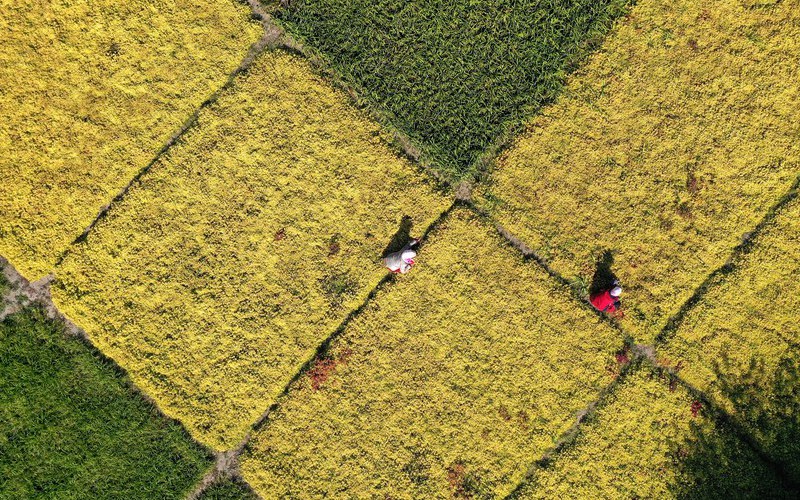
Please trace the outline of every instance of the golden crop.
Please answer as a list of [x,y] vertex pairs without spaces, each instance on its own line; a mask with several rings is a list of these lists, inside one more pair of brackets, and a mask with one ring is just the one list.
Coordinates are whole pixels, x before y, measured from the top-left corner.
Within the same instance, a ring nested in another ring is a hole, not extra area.
[[0,252],[31,280],[50,272],[59,253],[88,226],[101,208],[154,157],[155,153],[205,99],[222,85],[260,33],[259,25],[248,21],[248,8],[230,0],[177,1],[173,2],[89,0],[39,2],[27,0],[0,0],[0,34],[0,116]]
[[91,233],[86,244],[76,248],[58,269],[54,297],[60,308],[87,331],[93,342],[122,365],[136,382],[168,415],[180,419],[196,439],[217,449],[234,447],[302,365],[386,273],[379,257],[405,215],[412,217],[417,235],[450,205],[410,163],[395,156],[376,124],[348,105],[348,98],[315,75],[305,61],[281,52],[267,52],[212,105],[202,111],[197,124],[127,195]]
[[800,199],[795,199],[781,212],[767,229],[757,237],[750,251],[734,263],[736,270],[719,278],[683,321],[675,336],[662,351],[662,363],[678,368],[683,378],[702,390],[743,422],[765,449],[779,460],[786,460],[800,478],[799,447],[796,436],[782,436],[783,432],[800,422],[798,393],[800,357],[797,347],[800,341]]
[[754,453],[727,428],[720,427],[702,406],[693,400],[683,387],[669,384],[669,380],[645,369],[638,369],[613,392],[587,423],[583,425],[577,440],[560,453],[549,467],[538,469],[519,491],[519,499],[557,499],[706,498],[778,498],[780,487],[776,479]]
[[528,466],[542,455],[575,420],[577,412],[587,406],[614,377],[614,351],[622,346],[622,336],[576,302],[569,290],[558,286],[538,265],[526,261],[489,226],[467,210],[457,209],[437,228],[421,252],[418,267],[378,293],[362,313],[352,320],[327,357],[319,361],[280,403],[264,428],[255,434],[241,463],[245,479],[266,497],[311,498],[345,493],[351,498],[445,498],[458,493],[493,496],[508,493],[523,476]]
[[800,7],[795,1],[758,4],[739,0],[716,0],[710,3],[687,0],[639,1],[618,25],[595,56],[572,77],[562,96],[531,122],[529,129],[500,160],[480,203],[564,276],[591,279],[597,258],[606,250],[614,252],[614,269],[626,290],[623,301],[626,314],[622,324],[644,340],[651,340],[709,273],[724,263],[745,232],[752,230],[769,207],[786,192],[800,170],[800,64]]

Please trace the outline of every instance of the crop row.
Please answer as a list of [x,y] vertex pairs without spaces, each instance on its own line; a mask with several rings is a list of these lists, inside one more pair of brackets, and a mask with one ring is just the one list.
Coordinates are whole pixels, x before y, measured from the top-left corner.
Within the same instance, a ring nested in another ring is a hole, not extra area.
[[600,260],[609,265],[623,284],[626,314],[621,324],[642,341],[650,342],[711,272],[723,265],[741,238],[788,189],[799,171],[800,75],[800,11],[793,3],[777,2],[755,7],[739,0],[716,0],[710,4],[683,0],[648,0],[639,2],[617,25],[600,50],[572,79],[555,104],[543,110],[516,144],[501,158],[479,201],[499,222],[527,244],[556,271],[579,284],[590,282]]
[[661,351],[663,363],[677,369],[681,377],[705,392],[739,421],[773,459],[786,465],[796,480],[800,481],[800,350],[800,326],[798,322],[800,303],[800,198],[789,203],[754,241],[749,251],[733,263],[734,270],[719,277],[702,299],[683,320],[674,337],[668,341]]
[[59,253],[87,227],[101,208],[129,181],[205,99],[220,87],[259,35],[259,26],[247,20],[247,8],[230,0],[177,1],[168,3],[145,0],[130,2],[76,0],[44,3],[29,0],[4,3],[0,26],[4,41],[0,46],[0,150],[0,251],[29,279],[37,279],[51,271]]
[[542,455],[616,376],[619,368],[614,356],[623,343],[622,335],[576,301],[568,288],[556,284],[538,265],[526,261],[497,234],[495,228],[465,209],[457,209],[435,228],[421,252],[419,269],[380,291],[352,321],[330,349],[289,392],[249,444],[241,466],[245,478],[261,494],[272,497],[323,497],[345,492],[353,497],[438,498],[460,493],[481,496],[506,494],[521,480],[530,461]]
[[231,449],[321,343],[387,274],[380,261],[382,252],[402,226],[419,234],[451,204],[416,169],[389,149],[379,127],[352,108],[347,99],[314,74],[305,61],[280,51],[267,51],[212,104],[201,111],[196,125],[162,158],[90,234],[86,243],[76,246],[58,268],[53,297],[63,312],[84,329],[96,345],[122,365],[167,414],[181,420],[198,440],[216,449]]

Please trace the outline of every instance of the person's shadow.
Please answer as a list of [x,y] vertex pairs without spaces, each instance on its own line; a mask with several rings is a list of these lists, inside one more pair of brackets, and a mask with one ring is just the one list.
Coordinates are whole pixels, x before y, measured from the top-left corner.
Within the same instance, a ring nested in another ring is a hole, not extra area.
[[394,235],[382,254],[382,258],[384,258],[390,254],[400,250],[411,240],[410,233],[413,225],[411,217],[407,215],[404,215],[401,221],[399,229]]
[[589,288],[589,292],[590,296],[598,292],[611,289],[615,284],[613,283],[618,279],[611,269],[614,259],[611,250],[605,250],[596,263],[596,269]]

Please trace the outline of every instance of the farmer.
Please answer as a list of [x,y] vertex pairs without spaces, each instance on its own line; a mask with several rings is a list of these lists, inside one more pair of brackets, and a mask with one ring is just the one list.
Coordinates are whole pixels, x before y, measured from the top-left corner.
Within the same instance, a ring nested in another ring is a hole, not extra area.
[[622,289],[616,281],[613,284],[613,288],[599,291],[590,296],[590,302],[598,311],[609,313],[613,313],[619,310],[621,305],[619,298],[622,292]]
[[412,249],[418,245],[418,239],[412,239],[400,250],[388,255],[383,259],[384,265],[394,273],[406,274],[415,263],[414,258],[418,254]]

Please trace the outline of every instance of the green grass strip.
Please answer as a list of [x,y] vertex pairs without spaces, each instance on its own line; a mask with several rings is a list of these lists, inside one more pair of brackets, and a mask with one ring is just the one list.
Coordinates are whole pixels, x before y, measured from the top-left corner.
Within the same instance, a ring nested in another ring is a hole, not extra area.
[[38,309],[29,309],[6,318],[0,325],[0,498],[53,499],[162,499],[181,498],[210,465],[210,458],[204,450],[192,442],[180,425],[161,416],[154,407],[132,391],[121,371],[78,339],[67,337],[61,327],[46,319]]

